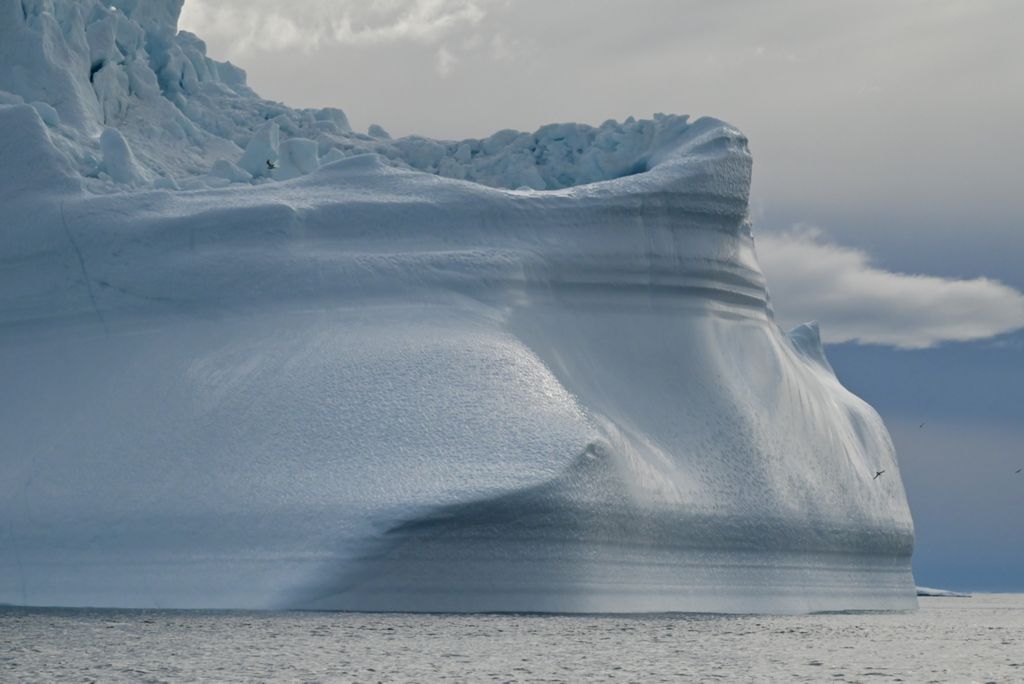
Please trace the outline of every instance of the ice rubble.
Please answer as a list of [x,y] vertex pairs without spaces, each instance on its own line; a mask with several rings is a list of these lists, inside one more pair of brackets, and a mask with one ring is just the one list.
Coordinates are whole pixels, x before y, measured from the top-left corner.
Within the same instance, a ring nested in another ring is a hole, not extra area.
[[592,126],[565,124],[456,142],[354,133],[341,109],[295,110],[258,98],[236,66],[210,60],[200,39],[175,29],[181,0],[0,0],[0,183],[4,212],[0,233],[0,602],[73,605],[344,608],[377,610],[786,611],[913,607],[916,600],[909,564],[913,529],[890,440],[877,414],[838,384],[812,324],[785,335],[774,326],[746,212],[751,160],[742,134],[718,120],[665,116]]
[[[0,73],[0,104],[30,101],[50,128],[51,135],[89,191],[104,192],[147,183],[163,189],[170,183],[193,189],[223,186],[222,181],[250,183],[268,179],[286,180],[311,173],[322,163],[373,152],[397,166],[503,188],[557,189],[645,171],[658,151],[670,145],[687,127],[686,117],[659,116],[650,121],[606,122],[597,128],[580,124],[554,124],[532,133],[505,130],[483,140],[437,141],[413,135],[396,140],[375,123],[365,135],[354,133],[342,109],[296,110],[258,97],[246,84],[245,72],[233,65],[211,60],[201,39],[175,28],[181,2],[174,0],[139,0],[109,4],[91,0],[4,0],[4,16],[0,31],[0,53],[8,66]],[[100,134],[104,128],[116,128],[129,143],[127,154],[119,142],[110,160]],[[235,164],[254,178],[225,173],[224,162]],[[265,161],[284,162],[278,173],[270,173]],[[126,156],[138,162],[125,167],[120,163]]]

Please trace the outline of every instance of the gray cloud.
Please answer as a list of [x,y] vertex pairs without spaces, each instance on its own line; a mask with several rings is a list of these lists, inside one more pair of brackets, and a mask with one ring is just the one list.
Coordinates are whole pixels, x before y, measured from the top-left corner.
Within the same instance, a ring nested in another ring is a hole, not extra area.
[[404,41],[433,44],[453,33],[479,23],[485,15],[484,8],[491,0],[308,0],[284,5],[277,0],[246,0],[242,2],[203,0],[188,0],[183,8],[181,27],[195,32],[226,51],[227,56],[238,59],[253,53],[295,51],[308,55],[316,53],[329,44],[360,46],[386,45]]
[[801,227],[782,234],[760,234],[757,239],[758,256],[767,277],[779,321],[785,327],[809,320],[819,320],[825,342],[856,342],[889,345],[904,348],[926,348],[942,342],[978,340],[1024,328],[1024,294],[1001,283],[984,278],[962,280],[891,272],[874,266],[864,251],[825,242],[820,231],[812,228]]

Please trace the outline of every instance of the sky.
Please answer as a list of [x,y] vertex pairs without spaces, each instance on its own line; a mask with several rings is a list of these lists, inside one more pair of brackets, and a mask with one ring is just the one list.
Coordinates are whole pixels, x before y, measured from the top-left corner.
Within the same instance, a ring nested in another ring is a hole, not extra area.
[[920,584],[972,590],[1024,590],[1024,477],[1012,472],[1024,463],[1024,140],[1017,130],[1024,119],[1024,3],[1008,0],[635,0],[186,0],[181,25],[205,38],[211,55],[246,68],[251,86],[263,96],[300,107],[341,106],[357,130],[379,123],[394,136],[418,134],[441,138],[483,137],[503,128],[530,130],[560,120],[592,123],[663,112],[722,118],[745,131],[755,160],[751,208],[759,254],[782,326],[818,319],[839,379],[879,409],[894,436],[917,530],[915,573]]

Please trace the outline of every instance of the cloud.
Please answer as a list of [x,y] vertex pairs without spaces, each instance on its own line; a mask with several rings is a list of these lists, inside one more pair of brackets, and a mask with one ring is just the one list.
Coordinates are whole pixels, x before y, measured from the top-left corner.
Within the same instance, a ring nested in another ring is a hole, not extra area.
[[454,33],[461,32],[480,23],[486,15],[485,7],[494,0],[305,0],[300,8],[275,0],[187,0],[183,9],[179,27],[195,32],[216,43],[230,45],[229,56],[236,58],[246,52],[296,50],[309,54],[328,44],[370,46],[405,41],[428,45],[436,45]]
[[757,238],[757,249],[780,324],[788,326],[809,320],[820,320],[825,341],[834,343],[851,341],[907,348],[927,348],[943,342],[979,340],[1024,328],[1024,294],[999,282],[985,278],[963,280],[890,272],[875,266],[865,251],[826,242],[820,230],[803,225],[783,234],[760,234]]
[[436,71],[442,78],[447,77],[451,72],[458,59],[446,46],[442,45],[438,50],[436,54]]
[[[365,44],[370,45],[405,40],[431,44],[447,36],[450,32],[477,24],[486,16],[479,0],[411,0],[383,3],[378,0],[377,4],[391,9],[378,8],[378,21],[367,21],[366,17],[360,18],[351,11],[345,11],[339,19],[332,24],[331,35],[335,42],[346,44]],[[375,5],[363,2],[360,6]]]

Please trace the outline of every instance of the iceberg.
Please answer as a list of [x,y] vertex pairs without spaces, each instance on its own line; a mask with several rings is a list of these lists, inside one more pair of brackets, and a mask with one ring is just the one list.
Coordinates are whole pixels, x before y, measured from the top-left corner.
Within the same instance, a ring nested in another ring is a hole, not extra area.
[[914,608],[913,527],[891,440],[878,414],[842,386],[828,364],[815,323],[785,333],[775,324],[747,206],[752,162],[744,135],[720,120],[669,115],[593,125],[561,124],[458,141],[356,133],[340,109],[297,110],[258,97],[238,67],[209,59],[201,39],[176,27],[182,0],[0,0],[0,602],[34,605],[436,611],[640,612],[645,611],[783,612]]

